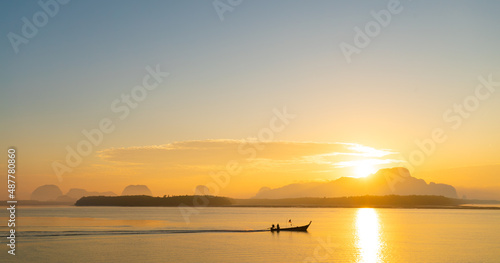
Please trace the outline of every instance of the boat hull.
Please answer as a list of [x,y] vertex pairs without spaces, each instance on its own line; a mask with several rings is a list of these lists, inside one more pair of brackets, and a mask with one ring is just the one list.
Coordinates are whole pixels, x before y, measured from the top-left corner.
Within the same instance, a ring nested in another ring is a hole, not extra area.
[[271,228],[270,231],[273,232],[290,231],[299,231],[306,232],[309,226],[312,222],[312,220],[309,224],[302,226],[293,227],[287,228],[282,228],[278,229],[274,228],[275,229]]

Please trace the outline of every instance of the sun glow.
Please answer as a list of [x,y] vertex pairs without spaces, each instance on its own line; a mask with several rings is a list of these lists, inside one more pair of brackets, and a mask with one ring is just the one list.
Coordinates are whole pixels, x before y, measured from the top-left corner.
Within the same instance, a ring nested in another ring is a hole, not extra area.
[[377,170],[373,164],[369,162],[362,162],[360,163],[354,167],[354,173],[356,178],[366,177],[376,172]]
[[396,162],[396,160],[388,159],[360,159],[362,160],[357,160],[340,162],[333,164],[337,167],[341,168],[345,167],[350,168],[352,172],[351,176],[357,178],[366,177],[377,172],[381,168],[387,165],[385,164],[390,164]]

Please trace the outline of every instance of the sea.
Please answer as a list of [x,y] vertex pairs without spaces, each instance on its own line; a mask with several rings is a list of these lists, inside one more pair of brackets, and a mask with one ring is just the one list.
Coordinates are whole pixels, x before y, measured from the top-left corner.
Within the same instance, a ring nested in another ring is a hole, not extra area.
[[[53,206],[49,207],[18,207],[16,221],[16,246],[15,255],[8,254],[7,238],[8,232],[6,213],[2,213],[0,231],[4,237],[3,246],[0,252],[0,262],[232,262],[424,262],[500,262],[500,210],[476,209],[413,209],[377,208],[306,208],[210,207],[199,208],[173,207],[97,207]],[[304,225],[312,221],[307,232],[273,232],[266,230],[273,224],[280,224],[281,228]]]

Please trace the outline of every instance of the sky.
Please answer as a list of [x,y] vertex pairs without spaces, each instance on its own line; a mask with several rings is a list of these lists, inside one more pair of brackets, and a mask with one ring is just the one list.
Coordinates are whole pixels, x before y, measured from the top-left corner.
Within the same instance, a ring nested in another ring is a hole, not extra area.
[[290,183],[333,180],[342,176],[364,176],[382,167],[407,166],[414,176],[427,180],[452,184],[465,193],[500,190],[500,91],[500,32],[499,1],[207,1],[43,1],[5,1],[0,4],[1,59],[0,83],[0,149],[15,147],[17,152],[17,193],[26,199],[37,186],[56,183],[65,193],[71,188],[120,193],[129,184],[146,184],[155,195],[192,194],[196,186],[212,183],[218,186],[218,194],[233,197],[251,197],[263,186],[274,188]]

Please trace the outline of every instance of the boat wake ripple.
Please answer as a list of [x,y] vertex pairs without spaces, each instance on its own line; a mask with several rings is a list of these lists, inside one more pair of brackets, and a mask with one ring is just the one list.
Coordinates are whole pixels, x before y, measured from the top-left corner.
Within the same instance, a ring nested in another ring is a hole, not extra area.
[[211,233],[246,233],[259,232],[270,231],[268,230],[110,230],[108,231],[105,230],[101,231],[23,231],[19,232],[18,237],[49,237],[72,236],[97,236],[110,235],[108,236],[117,235],[137,235],[160,234],[178,234]]

